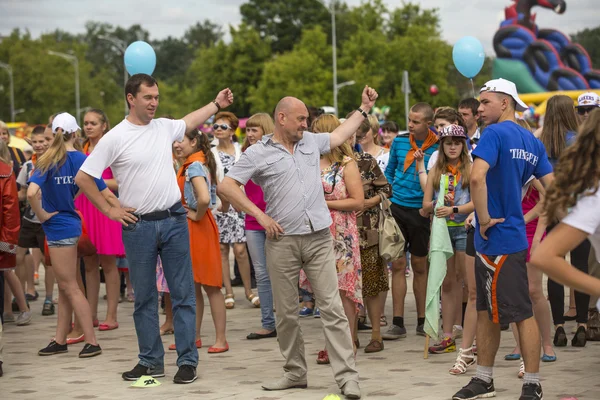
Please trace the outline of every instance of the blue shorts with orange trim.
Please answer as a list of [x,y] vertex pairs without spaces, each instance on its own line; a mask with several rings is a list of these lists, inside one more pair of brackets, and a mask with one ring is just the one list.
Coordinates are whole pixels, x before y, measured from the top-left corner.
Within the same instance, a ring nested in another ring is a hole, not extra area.
[[491,321],[497,324],[505,324],[522,321],[532,317],[533,313],[532,305],[529,293],[528,280],[526,263],[527,249],[520,252],[506,255],[485,255],[477,253],[475,260],[475,273],[477,293],[477,301],[476,305],[477,311],[487,311]]

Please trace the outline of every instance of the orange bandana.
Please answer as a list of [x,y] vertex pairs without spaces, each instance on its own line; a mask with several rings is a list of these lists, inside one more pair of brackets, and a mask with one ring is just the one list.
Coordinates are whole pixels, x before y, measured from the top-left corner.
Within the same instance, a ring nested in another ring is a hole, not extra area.
[[421,149],[418,147],[414,138],[414,135],[410,134],[410,141],[411,149],[407,152],[404,164],[404,171],[405,173],[410,166],[415,160],[414,155],[417,150],[425,151],[432,146],[437,143],[438,139],[436,134],[430,130],[428,130],[428,135],[423,144]]

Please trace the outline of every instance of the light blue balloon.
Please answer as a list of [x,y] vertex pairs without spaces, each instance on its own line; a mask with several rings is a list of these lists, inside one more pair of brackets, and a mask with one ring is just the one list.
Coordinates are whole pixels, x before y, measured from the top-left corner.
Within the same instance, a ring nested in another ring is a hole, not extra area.
[[474,78],[481,70],[485,60],[485,55],[483,47],[481,43],[477,38],[471,36],[467,36],[462,38],[454,45],[452,54],[454,63],[458,71],[467,78]]
[[152,75],[156,65],[156,55],[151,45],[143,41],[137,41],[130,44],[127,48],[124,55],[124,60],[127,71],[131,75],[142,73]]

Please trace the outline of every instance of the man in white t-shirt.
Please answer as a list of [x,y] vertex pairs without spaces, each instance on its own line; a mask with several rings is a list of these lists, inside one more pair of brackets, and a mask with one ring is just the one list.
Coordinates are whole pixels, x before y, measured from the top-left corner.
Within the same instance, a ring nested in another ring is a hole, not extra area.
[[[133,369],[122,374],[124,380],[134,381],[144,375],[155,377],[164,377],[164,349],[160,338],[157,299],[156,274],[157,256],[161,257],[164,272],[170,292],[173,309],[178,371],[174,378],[174,383],[191,383],[197,378],[196,370],[198,355],[195,343],[195,297],[191,263],[189,237],[186,212],[181,203],[181,196],[172,162],[172,144],[176,141],[182,141],[185,133],[198,127],[212,115],[233,102],[233,95],[229,89],[222,90],[213,102],[187,115],[182,120],[154,119],[159,101],[158,83],[151,76],[144,74],[137,74],[130,77],[125,88],[125,94],[131,113],[103,137],[81,168],[75,179],[76,183],[90,200],[104,215],[123,224],[123,240],[129,265],[129,271],[135,294],[134,319],[140,352],[138,364]],[[113,207],[106,202],[94,183],[94,178],[100,178],[106,167],[110,167],[119,186],[119,200],[122,207]]]

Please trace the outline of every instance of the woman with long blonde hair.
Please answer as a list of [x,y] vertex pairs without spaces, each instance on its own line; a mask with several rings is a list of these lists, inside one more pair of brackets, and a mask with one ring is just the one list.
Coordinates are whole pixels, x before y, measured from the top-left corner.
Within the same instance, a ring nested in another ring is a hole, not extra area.
[[[247,340],[255,340],[275,337],[277,336],[273,306],[273,297],[271,283],[267,270],[265,249],[266,237],[265,229],[250,214],[245,215],[245,229],[248,249],[255,272],[258,294],[260,299],[261,317],[261,329],[247,335]],[[271,135],[274,131],[274,124],[272,119],[267,113],[259,113],[250,117],[246,123],[246,138],[242,147],[242,151],[259,142],[264,135]],[[250,179],[244,187],[246,194],[251,201],[264,212],[266,208],[263,190]]]
[[[566,261],[565,256],[586,241],[590,241],[595,250],[597,260],[600,261],[600,215],[597,211],[600,207],[600,133],[600,109],[592,111],[580,128],[574,143],[563,151],[554,170],[555,180],[547,190],[545,203],[546,217],[549,221],[560,220],[558,224],[541,243],[531,258],[531,263],[544,272],[557,283],[563,284],[594,297],[600,297],[600,279],[592,277],[580,268]],[[582,334],[578,331],[573,341],[580,345],[583,338],[577,339]],[[600,308],[600,301],[596,307]]]
[[[364,194],[361,178],[351,145],[347,142],[322,157],[320,161],[321,171],[321,176],[326,203],[330,211],[333,222],[330,227],[336,260],[336,265],[339,291],[346,316],[347,316],[354,344],[354,352],[359,346],[357,335],[357,306],[363,304],[359,239],[356,212],[361,211],[364,205]],[[341,123],[334,115],[325,114],[316,119],[312,125],[312,132],[317,133],[333,132]],[[317,362],[321,364],[329,363],[327,349],[319,352]],[[305,290],[309,285],[305,274],[300,275]]]
[[[53,144],[39,159],[27,190],[27,198],[32,208],[42,224],[47,240],[51,260],[59,288],[58,320],[55,337],[48,346],[38,352],[42,357],[67,352],[67,335],[71,329],[71,317],[73,310],[82,327],[86,343],[79,354],[80,358],[92,357],[101,354],[102,351],[96,340],[90,307],[76,280],[77,272],[77,243],[82,232],[81,219],[75,209],[74,200],[79,190],[74,181],[74,177],[87,157],[76,149],[77,134],[80,129],[74,117],[67,113],[56,115],[52,124],[52,130],[55,135]],[[119,206],[118,200],[101,179],[96,181],[99,190],[111,205]]]

